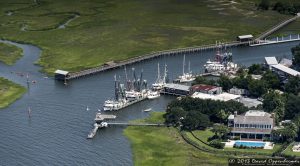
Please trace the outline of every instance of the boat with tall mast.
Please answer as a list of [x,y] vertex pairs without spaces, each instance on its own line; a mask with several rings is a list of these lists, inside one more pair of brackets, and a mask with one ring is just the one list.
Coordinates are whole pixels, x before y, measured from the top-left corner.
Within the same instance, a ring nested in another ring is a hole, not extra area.
[[188,67],[188,71],[186,74],[185,69],[185,56],[184,54],[183,61],[183,71],[182,75],[178,77],[179,82],[182,83],[190,82],[195,80],[195,78],[192,74],[192,71],[190,69],[190,61]]
[[166,83],[167,79],[166,81],[167,77],[167,65],[165,64],[164,72],[163,76],[161,76],[160,71],[160,66],[158,62],[158,68],[157,72],[158,70],[156,82],[153,84],[152,83],[152,88],[154,91],[158,91],[161,90]]
[[222,46],[219,46],[217,49],[214,62],[209,59],[208,60],[204,66],[205,70],[206,73],[217,72],[221,73],[225,71],[232,71],[238,69],[237,64],[233,63],[232,60],[232,52],[228,51],[225,46],[225,51],[223,54],[222,50]]
[[103,109],[105,111],[113,111],[118,110],[124,107],[128,101],[124,98],[122,97],[121,92],[122,90],[120,89],[121,87],[119,82],[116,77],[116,75],[114,76],[115,80],[115,99],[113,100],[107,100],[104,102]]

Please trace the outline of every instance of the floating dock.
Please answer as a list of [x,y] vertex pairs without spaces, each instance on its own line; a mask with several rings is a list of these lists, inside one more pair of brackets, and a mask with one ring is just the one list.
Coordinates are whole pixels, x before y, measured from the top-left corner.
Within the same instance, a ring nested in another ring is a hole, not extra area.
[[139,123],[121,122],[107,122],[103,120],[112,120],[116,118],[116,116],[114,115],[107,115],[99,113],[97,113],[95,119],[96,123],[94,123],[94,127],[90,133],[88,134],[87,139],[91,139],[94,138],[98,130],[99,129],[108,127],[113,126],[151,126],[162,127],[166,125],[162,123]]

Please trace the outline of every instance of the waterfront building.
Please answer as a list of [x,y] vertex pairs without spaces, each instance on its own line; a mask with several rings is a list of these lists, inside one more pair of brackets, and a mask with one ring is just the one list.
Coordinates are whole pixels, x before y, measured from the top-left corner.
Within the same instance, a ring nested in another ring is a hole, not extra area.
[[238,87],[234,87],[230,89],[229,92],[230,94],[241,95],[248,95],[249,94],[248,90],[244,89],[236,88]]
[[222,93],[222,87],[213,86],[211,85],[202,84],[198,84],[193,86],[190,88],[190,94],[192,94],[196,92],[199,92],[207,94],[218,94]]
[[265,57],[265,60],[266,64],[270,70],[271,70],[276,73],[281,77],[279,78],[285,79],[289,76],[300,76],[300,72],[299,72],[295,70],[285,66],[285,65],[278,63],[277,59],[274,57]]
[[180,96],[185,96],[189,95],[189,92],[190,86],[178,84],[170,83],[166,83],[168,84],[165,84],[162,92],[160,93],[166,94]]
[[249,34],[250,35],[242,35],[237,37],[237,41],[243,42],[247,41],[251,41],[253,39],[253,35]]
[[228,126],[231,130],[230,135],[232,137],[240,137],[240,139],[245,139],[262,140],[265,138],[272,138],[271,133],[274,128],[275,123],[275,119],[274,114],[270,114],[266,112],[259,110],[251,110],[241,115],[237,115],[237,112],[236,112],[228,117]]
[[60,80],[64,81],[66,78],[67,76],[68,78],[69,72],[68,71],[58,70],[56,70],[54,74],[55,74],[55,78],[56,80]]

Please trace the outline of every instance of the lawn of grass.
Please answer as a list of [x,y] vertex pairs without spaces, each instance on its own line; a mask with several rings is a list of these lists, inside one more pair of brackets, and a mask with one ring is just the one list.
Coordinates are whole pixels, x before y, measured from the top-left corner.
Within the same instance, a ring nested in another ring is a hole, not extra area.
[[284,152],[283,150],[283,154],[290,156],[293,156],[300,157],[300,152],[293,152],[292,149],[294,144],[290,144]]
[[2,108],[6,107],[10,104],[12,103],[23,95],[26,91],[26,89],[20,85],[14,83],[6,79],[0,77],[0,108]]
[[[216,40],[221,41],[234,41],[237,35],[250,34],[257,35],[286,18],[290,16],[280,14],[274,11],[257,11],[254,3],[257,0],[237,0],[234,2],[229,0],[219,1],[214,1],[210,0],[200,1],[189,0],[185,1],[177,0],[162,0],[158,1],[152,0],[145,1],[135,0],[111,0],[95,1],[77,0],[79,1],[67,0],[53,1],[47,0],[39,1],[37,5],[31,0],[2,0],[0,3],[0,38],[16,41],[21,41],[34,44],[43,49],[42,55],[38,63],[43,67],[43,71],[50,73],[57,69],[73,71],[95,67],[112,60],[117,61],[123,60],[155,51],[208,44],[213,44]],[[75,12],[79,17],[70,22],[64,29],[52,29],[74,16]],[[25,26],[27,31],[22,31]],[[6,15],[12,11],[12,15]]]
[[[124,131],[124,133],[130,140],[133,152],[134,160],[134,165],[174,165],[178,166],[195,165],[227,165],[227,157],[218,157],[214,155],[208,153],[202,152],[194,148],[185,142],[179,134],[177,129],[172,127],[148,127],[133,126],[127,127]],[[152,113],[150,117],[143,121],[149,122],[153,122],[157,119],[161,122],[163,113]]]
[[3,43],[0,43],[0,61],[3,62],[8,65],[13,65],[18,59],[22,57],[22,52],[23,52],[21,48],[16,47],[16,46]]
[[[208,143],[206,140],[214,134],[209,130],[196,130],[198,131],[193,131],[193,133],[195,136],[195,137],[189,132],[186,133],[187,137],[192,140],[200,146],[213,151],[224,153],[228,152],[235,153],[237,152],[237,155],[250,154],[253,155],[257,154],[258,155],[262,155],[271,156],[275,151],[279,149],[281,145],[277,144],[276,143],[274,147],[272,150],[262,149],[246,149],[230,148],[226,148],[223,150],[217,149],[209,146],[203,143]],[[201,141],[197,140],[200,139]],[[196,139],[197,138],[199,139]],[[240,151],[240,154],[239,153]]]

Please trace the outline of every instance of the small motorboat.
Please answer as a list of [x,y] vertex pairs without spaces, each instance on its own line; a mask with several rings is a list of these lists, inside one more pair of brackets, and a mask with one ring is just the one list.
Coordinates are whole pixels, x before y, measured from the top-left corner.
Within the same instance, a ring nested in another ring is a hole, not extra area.
[[149,112],[153,109],[151,108],[149,108],[142,111],[146,112]]

